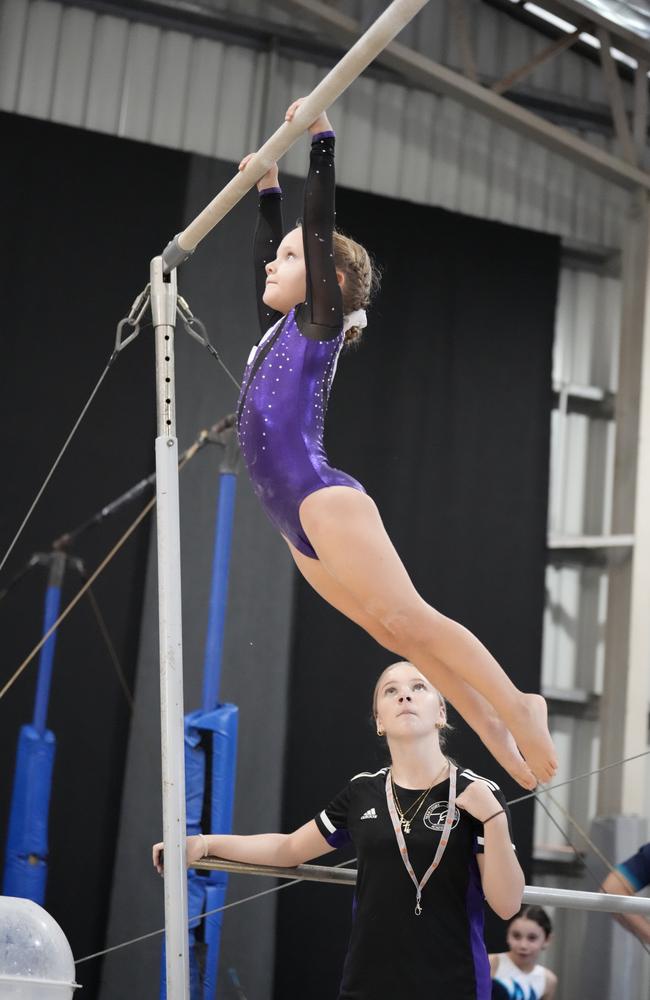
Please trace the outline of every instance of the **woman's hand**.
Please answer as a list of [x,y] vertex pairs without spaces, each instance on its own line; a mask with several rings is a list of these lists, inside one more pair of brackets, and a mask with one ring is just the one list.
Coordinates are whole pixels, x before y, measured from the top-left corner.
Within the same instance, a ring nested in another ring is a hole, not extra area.
[[[201,835],[187,837],[186,842],[186,863],[188,867],[196,861],[200,860],[204,857],[205,837]],[[152,852],[152,856],[153,864],[159,874],[163,875],[163,863],[161,857],[164,847],[164,843],[160,842],[153,845]]]
[[[270,188],[277,187],[279,182],[279,176],[277,164],[273,164],[269,169],[257,183],[258,192]],[[254,154],[250,153],[242,159],[237,170],[242,171],[246,166]]]
[[[324,111],[308,128],[309,133],[313,135],[321,132],[333,130],[331,124],[326,113]],[[296,112],[306,98],[302,97],[294,101],[289,107],[285,115],[285,121],[292,122]]]
[[468,786],[456,799],[457,806],[482,823],[502,807],[490,788],[484,781],[476,780],[471,782]]

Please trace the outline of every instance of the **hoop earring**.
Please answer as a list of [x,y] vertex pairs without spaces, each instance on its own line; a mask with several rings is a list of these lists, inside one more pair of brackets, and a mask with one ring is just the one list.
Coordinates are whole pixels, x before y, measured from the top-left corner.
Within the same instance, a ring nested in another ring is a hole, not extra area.
[[384,735],[384,730],[378,727],[376,731],[378,736],[380,737]]

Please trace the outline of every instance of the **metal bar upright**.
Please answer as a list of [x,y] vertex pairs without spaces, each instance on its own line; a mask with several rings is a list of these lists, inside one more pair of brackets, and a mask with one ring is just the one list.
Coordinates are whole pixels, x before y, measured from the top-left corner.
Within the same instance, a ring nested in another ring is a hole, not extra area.
[[174,331],[177,303],[176,270],[163,273],[162,257],[151,260],[151,308],[155,334],[157,411],[156,470],[159,612],[163,817],[163,833],[165,857],[165,877],[166,979],[168,1000],[190,1000],[187,880],[185,858],[186,827],[184,748],[181,575],[178,473],[178,445],[175,426]]
[[[42,647],[39,659],[38,679],[34,706],[33,727],[41,738],[47,729],[47,717],[57,636],[55,631]],[[50,557],[49,573],[46,593],[43,626],[43,635],[47,633],[59,617],[62,587],[66,558],[63,552],[53,552]]]
[[212,577],[209,603],[208,626],[205,646],[202,707],[204,712],[212,712],[218,706],[228,592],[228,585],[239,458],[239,446],[235,424],[227,427],[216,436],[216,440],[224,449],[219,471],[220,483],[214,547]]
[[210,600],[208,629],[206,639],[203,685],[203,710],[207,712],[215,709],[219,699],[220,681],[227,602],[229,570],[237,479],[235,473],[221,473],[213,565],[213,571]]

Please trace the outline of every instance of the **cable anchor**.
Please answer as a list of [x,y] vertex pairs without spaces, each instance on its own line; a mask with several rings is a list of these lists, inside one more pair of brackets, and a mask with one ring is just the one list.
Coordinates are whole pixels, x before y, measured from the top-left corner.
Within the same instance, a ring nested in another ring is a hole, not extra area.
[[[150,284],[147,284],[135,299],[127,316],[120,320],[117,325],[114,351],[111,361],[130,343],[136,338],[140,331],[140,322],[150,303]],[[127,327],[132,331],[125,337],[123,332]]]

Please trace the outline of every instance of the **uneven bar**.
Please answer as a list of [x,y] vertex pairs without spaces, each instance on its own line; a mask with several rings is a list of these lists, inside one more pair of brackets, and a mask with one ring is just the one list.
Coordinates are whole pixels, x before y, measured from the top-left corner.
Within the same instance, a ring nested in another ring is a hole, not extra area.
[[[614,913],[639,914],[650,918],[650,899],[594,892],[576,891],[543,887],[525,886],[522,902],[529,904]],[[191,867],[201,870],[220,870],[235,874],[260,875],[283,879],[326,882],[342,885],[353,885],[356,881],[357,870],[340,867],[329,867],[308,864],[290,868],[249,864],[210,857],[194,863]]]
[[246,167],[231,180],[183,231],[174,237],[162,254],[165,271],[169,271],[184,261],[198,244],[262,177],[273,163],[278,161],[315,120],[338,98],[426,4],[429,0],[394,0],[305,99],[291,122],[284,122],[280,127],[252,157]]

